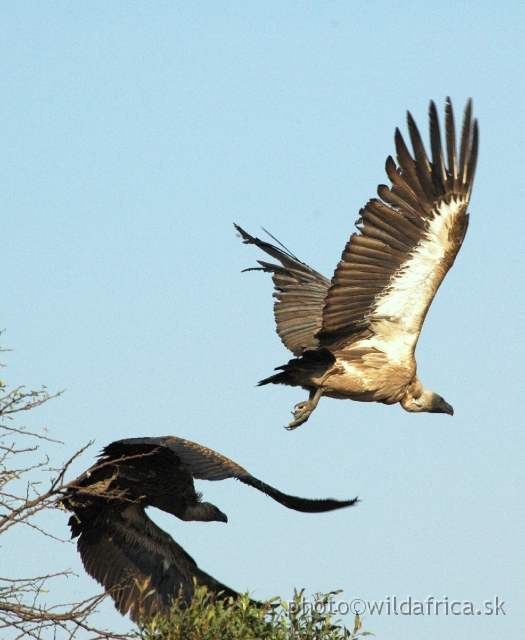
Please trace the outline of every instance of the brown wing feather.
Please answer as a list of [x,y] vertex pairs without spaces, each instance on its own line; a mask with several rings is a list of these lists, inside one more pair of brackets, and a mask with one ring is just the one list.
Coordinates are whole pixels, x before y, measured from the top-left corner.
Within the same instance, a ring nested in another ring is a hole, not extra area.
[[[467,104],[461,138],[459,166],[457,162],[455,132],[452,105],[447,98],[445,128],[447,164],[442,146],[436,107],[432,102],[429,110],[432,162],[428,159],[419,132],[411,115],[407,116],[410,136],[414,152],[414,159],[410,154],[401,134],[396,129],[397,168],[392,158],[387,158],[386,171],[392,186],[379,185],[378,192],[381,200],[373,199],[361,210],[357,233],[352,235],[344,250],[328,291],[323,311],[323,326],[317,337],[322,345],[340,344],[343,335],[351,342],[353,335],[368,327],[390,342],[403,342],[414,348],[427,310],[442,280],[453,263],[464,237],[468,223],[467,207],[474,177],[478,147],[478,122],[471,119],[471,100]],[[364,268],[374,270],[377,276],[373,279],[363,277]],[[433,262],[425,263],[427,252],[436,256]]]
[[326,294],[330,284],[329,280],[299,260],[289,252],[252,236],[237,225],[233,225],[241,235],[245,244],[253,244],[280,262],[280,265],[262,261],[258,261],[261,267],[247,270],[260,270],[271,273],[275,289],[274,296],[277,300],[274,305],[274,314],[278,333],[283,343],[294,355],[299,356],[307,349],[317,348],[319,343],[315,336],[322,327],[322,310]]

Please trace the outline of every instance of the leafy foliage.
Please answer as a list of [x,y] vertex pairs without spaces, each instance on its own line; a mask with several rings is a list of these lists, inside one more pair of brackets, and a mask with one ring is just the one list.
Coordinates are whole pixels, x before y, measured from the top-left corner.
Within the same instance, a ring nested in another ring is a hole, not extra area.
[[182,599],[175,601],[169,616],[163,617],[159,616],[144,624],[139,633],[140,640],[325,640],[355,640],[371,634],[367,632],[361,632],[361,619],[355,615],[353,632],[340,624],[339,620],[333,621],[331,612],[327,611],[329,600],[336,592],[316,596],[309,611],[302,606],[304,590],[295,593],[292,603],[276,598],[264,603],[253,602],[246,593],[235,600],[231,598],[224,600],[214,599],[207,591],[205,587],[196,587],[195,594],[190,607],[181,607]]

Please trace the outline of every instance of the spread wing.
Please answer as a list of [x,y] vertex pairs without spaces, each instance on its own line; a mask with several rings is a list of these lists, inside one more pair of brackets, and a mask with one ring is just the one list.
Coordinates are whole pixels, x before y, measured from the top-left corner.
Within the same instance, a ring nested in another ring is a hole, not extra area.
[[274,314],[278,333],[283,343],[295,356],[299,356],[307,349],[316,349],[320,344],[315,336],[322,327],[322,312],[324,301],[330,284],[329,280],[299,260],[286,249],[277,247],[252,236],[237,225],[233,225],[242,236],[244,244],[253,244],[280,262],[280,265],[259,261],[260,268],[247,269],[244,271],[257,270],[273,273],[272,277],[275,288],[274,296],[277,300],[274,305]]
[[119,612],[124,615],[129,611],[131,619],[135,621],[142,616],[149,618],[156,612],[168,614],[171,602],[182,592],[185,602],[190,602],[194,592],[194,577],[198,585],[205,585],[215,593],[223,592],[225,597],[237,597],[238,594],[201,570],[190,556],[166,533],[151,521],[139,504],[121,503],[121,508],[109,507],[110,503],[102,498],[93,498],[89,509],[84,508],[69,520],[74,536],[79,535],[77,546],[87,573],[97,580],[111,596]]
[[324,347],[352,339],[352,335],[368,329],[380,340],[400,349],[413,353],[425,316],[437,290],[454,261],[463,241],[468,225],[467,209],[473,184],[478,148],[478,128],[476,120],[472,121],[472,104],[470,100],[466,105],[458,160],[456,149],[455,125],[451,102],[447,98],[445,122],[446,152],[442,146],[436,106],[432,101],[429,109],[431,160],[427,157],[419,132],[411,115],[407,114],[408,126],[414,153],[413,159],[398,129],[395,134],[398,168],[391,156],[386,161],[386,171],[392,186],[379,185],[379,199],[371,199],[361,212],[357,233],[353,234],[346,246],[335,272],[324,304],[322,326],[318,338]]
[[281,504],[291,509],[303,512],[323,512],[351,506],[357,503],[357,499],[342,501],[331,499],[323,499],[315,500],[296,497],[285,494],[255,478],[244,468],[222,455],[201,445],[173,436],[152,438],[137,438],[118,441],[123,444],[152,444],[168,448],[175,453],[190,470],[194,478],[215,481],[234,478],[261,491]]

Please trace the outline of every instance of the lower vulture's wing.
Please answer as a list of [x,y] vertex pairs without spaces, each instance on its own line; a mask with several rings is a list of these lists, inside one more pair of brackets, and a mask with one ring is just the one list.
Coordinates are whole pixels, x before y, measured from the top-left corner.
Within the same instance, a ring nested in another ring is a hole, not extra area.
[[118,611],[124,615],[129,612],[131,619],[137,621],[141,616],[148,620],[156,612],[167,615],[172,601],[182,592],[185,604],[190,602],[194,592],[194,578],[198,585],[206,585],[210,591],[217,593],[222,592],[223,597],[237,597],[237,593],[202,571],[191,557],[172,538],[149,519],[140,505],[123,503],[125,509],[119,512],[113,508],[108,508],[101,500],[97,518],[93,522],[84,518],[79,524],[77,516],[72,516],[70,523],[74,531],[80,534],[77,545],[86,571],[102,585],[112,598]]
[[287,495],[257,479],[245,469],[231,460],[220,454],[199,444],[173,436],[164,436],[166,437],[137,438],[118,441],[122,444],[134,444],[143,443],[167,447],[175,453],[190,470],[194,478],[215,481],[234,478],[261,491],[281,504],[293,510],[310,513],[331,511],[337,509],[352,506],[358,502],[357,498],[350,500],[320,499],[308,499]]

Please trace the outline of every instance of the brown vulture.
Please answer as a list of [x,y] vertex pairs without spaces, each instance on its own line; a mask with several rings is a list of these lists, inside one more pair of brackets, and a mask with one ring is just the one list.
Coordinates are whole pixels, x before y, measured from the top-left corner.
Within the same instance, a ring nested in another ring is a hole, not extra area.
[[357,228],[346,245],[331,281],[299,260],[278,241],[278,247],[254,237],[235,225],[246,244],[254,244],[281,264],[258,261],[261,266],[253,269],[272,273],[276,299],[274,311],[278,334],[284,344],[296,357],[277,369],[281,372],[258,382],[299,386],[309,391],[309,400],[296,405],[293,419],[288,428],[293,429],[307,421],[322,396],[367,402],[398,403],[408,412],[453,413],[453,408],[437,393],[425,389],[416,374],[415,348],[428,309],[444,277],[453,264],[467,231],[469,217],[467,210],[473,184],[478,151],[478,124],[472,117],[472,101],[468,101],[465,110],[459,152],[456,148],[456,136],[452,104],[447,97],[445,109],[445,149],[442,145],[436,105],[431,101],[429,110],[431,160],[427,155],[419,132],[411,115],[407,113],[408,128],[413,149],[413,158],[399,130],[395,132],[397,163],[389,155],[385,169],[392,186],[378,185],[378,198],[371,199],[360,212]]
[[144,509],[150,505],[185,520],[227,522],[227,516],[212,504],[202,501],[194,486],[194,478],[214,481],[234,478],[259,490],[290,509],[310,513],[323,512],[354,505],[358,500],[339,501],[332,499],[310,500],[287,495],[260,481],[239,465],[218,453],[200,445],[174,436],[135,438],[117,441],[105,447],[97,463],[70,485],[61,503],[73,513],[69,521],[73,539],[78,536],[77,547],[86,571],[110,593],[120,614],[129,613],[134,622],[141,617],[150,618],[154,612],[167,613],[172,600],[181,593],[185,602],[190,602],[194,592],[194,581],[225,597],[237,597],[237,593],[200,569],[192,558],[165,532],[148,517]]

